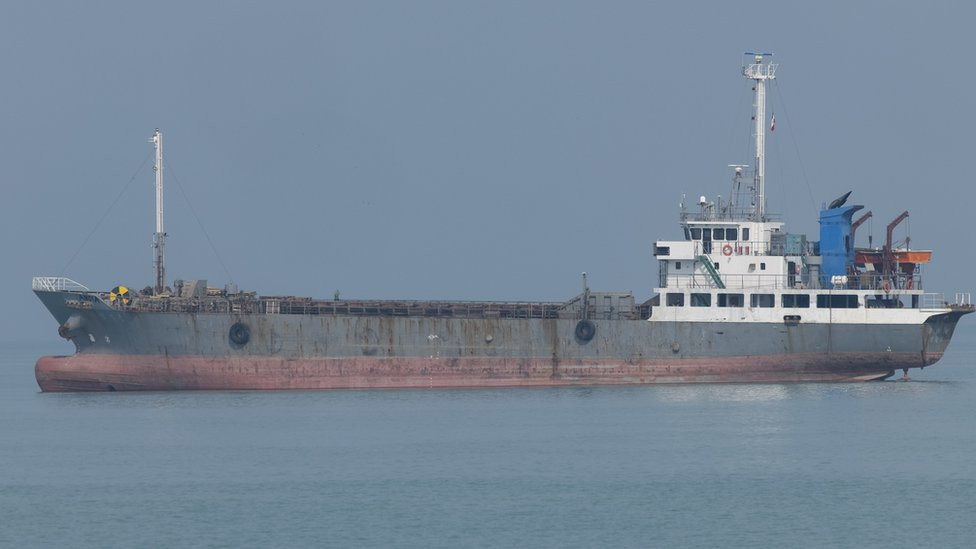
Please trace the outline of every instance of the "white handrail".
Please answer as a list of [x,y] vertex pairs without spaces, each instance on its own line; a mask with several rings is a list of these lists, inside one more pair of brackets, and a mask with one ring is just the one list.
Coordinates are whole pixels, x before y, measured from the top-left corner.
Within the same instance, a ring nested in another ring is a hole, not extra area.
[[66,277],[32,277],[32,288],[34,291],[57,292],[65,291],[76,292],[90,292],[91,290],[83,285]]
[[925,310],[939,310],[947,308],[949,304],[948,304],[943,293],[925,293],[920,296],[920,309]]

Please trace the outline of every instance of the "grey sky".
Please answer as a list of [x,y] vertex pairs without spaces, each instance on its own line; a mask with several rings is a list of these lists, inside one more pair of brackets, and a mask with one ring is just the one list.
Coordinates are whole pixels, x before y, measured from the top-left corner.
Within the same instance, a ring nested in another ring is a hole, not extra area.
[[578,292],[580,271],[588,271],[595,290],[632,290],[641,301],[650,296],[657,272],[649,247],[656,238],[677,238],[677,205],[682,194],[728,195],[730,163],[748,163],[749,83],[739,75],[744,50],[772,50],[781,69],[770,95],[778,126],[767,146],[770,210],[784,213],[788,230],[816,235],[819,204],[853,188],[852,200],[874,211],[875,220],[858,234],[882,239],[886,222],[908,208],[913,247],[935,249],[935,263],[924,274],[928,290],[971,290],[972,133],[974,126],[972,5],[910,2],[476,2],[7,2],[0,6],[0,54],[3,79],[0,124],[2,282],[8,313],[0,316],[0,341],[55,339],[55,323],[29,290],[31,275],[64,274],[93,288],[152,283],[153,189],[149,162],[66,271],[64,266],[151,151],[148,138],[156,126],[164,132],[167,166],[168,278],[207,278],[216,286],[228,280],[179,189],[186,191],[235,283],[262,293],[375,298],[562,300]]

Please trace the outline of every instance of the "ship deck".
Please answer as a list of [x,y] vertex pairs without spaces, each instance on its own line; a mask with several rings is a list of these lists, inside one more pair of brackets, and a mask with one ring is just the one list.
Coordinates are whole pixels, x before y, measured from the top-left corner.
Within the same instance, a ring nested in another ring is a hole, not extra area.
[[[581,318],[580,296],[565,302],[542,302],[438,301],[410,300],[325,300],[288,296],[259,296],[247,295],[194,298],[174,297],[134,296],[128,303],[112,302],[108,293],[96,293],[100,299],[114,309],[136,312],[209,313],[362,316],[415,317],[495,318],[548,319],[568,319]],[[590,293],[589,317],[622,320],[636,320],[650,315],[650,302],[634,307],[632,298],[614,300],[616,306],[600,307],[604,295],[615,296],[619,294]]]

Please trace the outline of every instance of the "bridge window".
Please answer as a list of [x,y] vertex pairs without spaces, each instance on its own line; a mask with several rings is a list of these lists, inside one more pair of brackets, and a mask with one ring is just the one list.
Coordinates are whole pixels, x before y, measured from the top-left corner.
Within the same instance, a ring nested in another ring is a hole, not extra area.
[[744,294],[732,294],[718,293],[718,307],[744,307]]
[[725,229],[723,228],[715,228],[717,229],[713,229],[713,240],[724,240],[725,238]]
[[692,228],[690,229],[691,235],[691,239],[694,240],[701,240],[701,232],[702,234],[701,228]]
[[733,228],[730,228],[726,229],[726,240],[733,241],[734,241],[738,240],[737,229]]
[[750,238],[750,232],[749,228],[742,228],[742,240],[747,242]]
[[693,307],[711,307],[711,294],[707,293],[690,293],[690,305]]
[[751,294],[751,307],[755,307],[768,308],[774,307],[774,294]]
[[667,293],[666,296],[666,305],[669,306],[678,306],[676,307],[684,306],[684,293]]
[[837,294],[817,294],[817,308],[858,308],[858,300],[857,295]]
[[782,294],[782,306],[785,308],[809,308],[810,304],[810,295],[806,294]]

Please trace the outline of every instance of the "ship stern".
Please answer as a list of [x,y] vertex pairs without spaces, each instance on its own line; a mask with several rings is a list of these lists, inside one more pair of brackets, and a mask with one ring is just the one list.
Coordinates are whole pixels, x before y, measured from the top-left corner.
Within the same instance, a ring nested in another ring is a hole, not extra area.
[[947,312],[934,315],[925,320],[922,327],[922,348],[921,352],[923,367],[933,364],[940,360],[949,344],[959,320],[964,315],[973,313],[976,309],[972,304],[952,305]]

